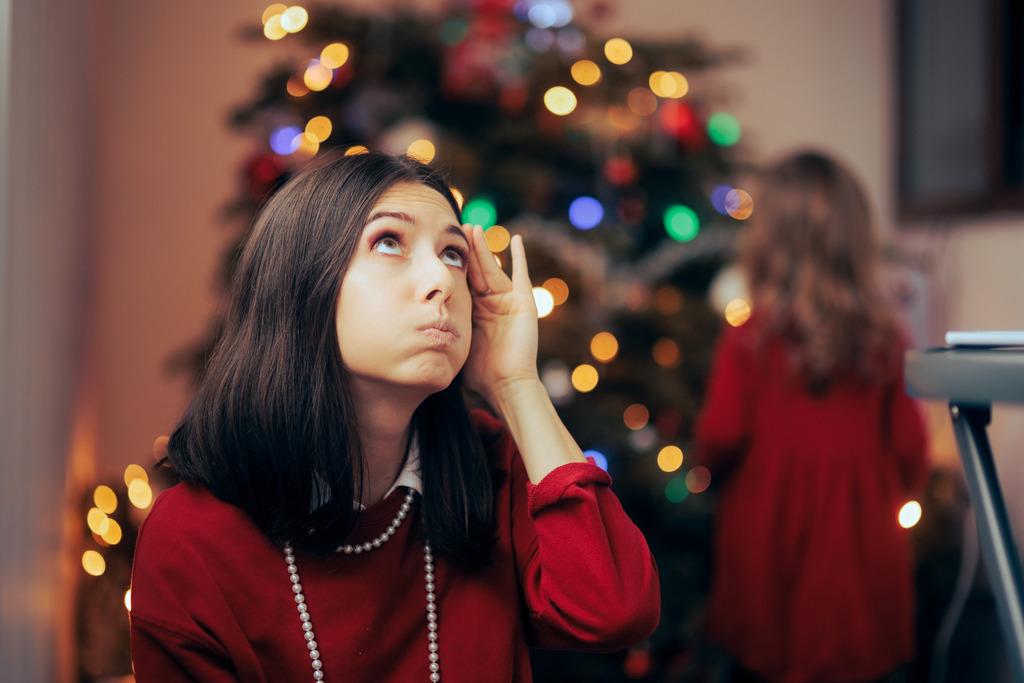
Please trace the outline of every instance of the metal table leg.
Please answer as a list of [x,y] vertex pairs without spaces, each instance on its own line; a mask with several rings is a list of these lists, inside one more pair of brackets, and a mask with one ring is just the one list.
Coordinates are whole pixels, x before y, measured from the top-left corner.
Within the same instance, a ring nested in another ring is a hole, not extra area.
[[1006,642],[1010,666],[1015,682],[1024,683],[1024,575],[999,483],[986,431],[991,418],[991,407],[970,407],[951,404],[950,409],[954,429],[976,517],[982,552],[995,593],[995,599]]

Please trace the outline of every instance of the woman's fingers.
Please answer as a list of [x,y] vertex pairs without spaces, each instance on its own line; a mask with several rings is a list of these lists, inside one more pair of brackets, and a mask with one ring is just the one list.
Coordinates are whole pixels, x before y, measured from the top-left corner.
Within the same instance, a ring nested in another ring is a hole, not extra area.
[[463,224],[462,227],[468,242],[469,249],[468,278],[472,293],[481,293],[487,290],[487,286],[478,253],[474,239],[474,226],[471,224]]
[[516,235],[511,238],[512,272],[512,278],[513,288],[532,295],[532,286],[529,275],[525,250],[523,240],[520,235]]

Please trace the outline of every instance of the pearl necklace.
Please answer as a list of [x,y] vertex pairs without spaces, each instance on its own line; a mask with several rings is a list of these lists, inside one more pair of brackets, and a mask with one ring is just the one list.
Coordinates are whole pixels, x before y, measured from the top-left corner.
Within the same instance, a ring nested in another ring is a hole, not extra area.
[[[292,546],[285,543],[284,550],[285,560],[300,621],[309,652],[314,681],[325,681],[323,666],[304,594],[303,594]],[[426,610],[428,635],[428,663],[431,683],[440,682],[439,663],[439,651],[437,627],[437,613],[435,589],[434,560],[429,540],[425,540],[424,561],[426,592]],[[341,545],[335,551],[346,554],[360,554],[380,547],[392,537],[407,516],[414,499],[414,491],[410,490],[397,513],[395,518],[383,533],[371,541],[354,545]]]

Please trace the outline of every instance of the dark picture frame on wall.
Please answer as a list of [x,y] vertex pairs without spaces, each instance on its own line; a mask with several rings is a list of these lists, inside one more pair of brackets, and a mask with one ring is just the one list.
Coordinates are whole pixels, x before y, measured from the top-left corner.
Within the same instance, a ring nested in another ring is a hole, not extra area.
[[897,192],[900,221],[913,221],[948,218],[1024,208],[1024,0],[900,0],[896,3],[897,113]]

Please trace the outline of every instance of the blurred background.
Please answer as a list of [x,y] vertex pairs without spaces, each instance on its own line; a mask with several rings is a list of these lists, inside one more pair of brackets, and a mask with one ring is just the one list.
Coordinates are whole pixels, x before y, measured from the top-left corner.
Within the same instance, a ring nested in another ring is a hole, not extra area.
[[[294,5],[242,1],[0,0],[0,270],[2,276],[0,454],[0,665],[9,681],[129,681],[128,617],[131,560],[137,528],[164,483],[150,477],[153,440],[172,429],[202,371],[203,355],[215,338],[223,288],[256,207],[291,173],[325,150],[406,152],[447,171],[461,195],[464,221],[484,224],[492,251],[504,263],[510,231],[525,235],[540,313],[542,379],[582,448],[611,473],[624,507],[646,534],[662,571],[663,623],[648,642],[610,655],[536,653],[538,681],[715,681],[726,675],[726,658],[703,636],[717,482],[687,458],[716,340],[724,326],[743,326],[752,310],[735,262],[736,237],[757,209],[747,181],[760,164],[798,148],[816,147],[844,161],[865,184],[884,247],[884,284],[914,347],[938,346],[948,329],[1024,329],[1024,40],[1021,2],[906,1],[571,0],[355,1]],[[903,680],[1006,681],[1005,654],[945,406],[925,404],[933,469],[927,489],[895,516],[915,548],[917,650]],[[1024,410],[996,406],[990,435],[1013,522],[1024,529]],[[949,609],[958,583],[964,598]]]

